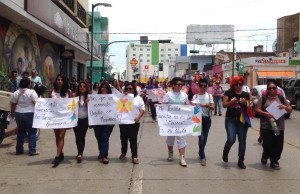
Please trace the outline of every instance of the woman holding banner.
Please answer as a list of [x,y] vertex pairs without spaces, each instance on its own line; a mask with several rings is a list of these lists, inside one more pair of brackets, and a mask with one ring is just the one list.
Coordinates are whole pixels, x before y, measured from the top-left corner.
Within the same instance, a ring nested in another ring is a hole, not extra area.
[[202,113],[202,127],[201,136],[199,136],[199,142],[198,140],[199,150],[200,163],[202,166],[206,166],[206,160],[205,153],[204,151],[208,136],[209,131],[211,126],[211,111],[214,110],[214,105],[213,96],[207,92],[207,88],[208,84],[207,83],[207,79],[204,78],[199,80],[199,93],[193,96],[192,103],[197,105],[201,107]]
[[88,111],[87,107],[89,90],[88,85],[85,83],[87,82],[80,82],[76,90],[76,98],[78,95],[79,99],[79,103],[78,101],[79,106],[78,115],[78,122],[77,126],[73,128],[76,139],[76,144],[78,153],[76,157],[77,163],[81,163],[82,161],[82,157],[85,146],[85,138],[88,127]]
[[[108,158],[109,142],[109,138],[113,129],[113,126],[115,125],[97,125],[93,127],[94,129],[94,133],[97,140],[98,148],[99,152],[98,159],[104,164],[108,164],[109,162]],[[99,87],[99,91],[98,94],[112,94],[112,91],[110,86],[109,83],[105,82],[102,82]]]
[[147,86],[148,92],[147,91],[148,95],[148,103],[150,104],[150,108],[152,120],[152,123],[156,122],[156,109],[154,105],[158,103],[158,100],[155,95],[152,95],[152,90],[156,88],[157,90],[158,86],[158,82],[154,79],[152,79],[149,81],[149,85]]
[[121,149],[121,154],[119,158],[120,159],[124,159],[126,155],[128,147],[128,141],[129,139],[131,149],[132,159],[132,163],[135,164],[139,164],[137,146],[137,138],[140,125],[140,120],[144,114],[145,110],[145,105],[143,100],[138,94],[136,88],[133,83],[127,83],[129,84],[125,85],[124,92],[126,94],[132,94],[134,95],[134,99],[133,110],[135,115],[134,117],[135,123],[133,124],[121,124],[119,125],[120,129]]
[[[50,94],[51,98],[67,98],[72,97],[72,92],[69,88],[69,85],[67,80],[66,77],[60,74],[56,77],[54,84],[53,82],[53,85],[54,89],[52,90]],[[56,138],[57,154],[53,161],[52,160],[52,164],[54,164],[54,167],[58,166],[60,162],[64,160],[63,148],[64,146],[64,139],[67,128],[63,128],[61,129],[54,129],[55,137]]]
[[[173,90],[168,92],[164,97],[163,102],[163,103],[170,104],[189,104],[189,102],[187,94],[181,91],[183,84],[183,79],[178,77],[174,77],[171,82]],[[179,163],[182,166],[186,168],[187,164],[184,157],[185,152],[186,142],[183,136],[176,136],[179,153],[180,156]],[[173,149],[175,138],[175,136],[167,136],[166,142],[168,149],[168,161],[173,161]]]

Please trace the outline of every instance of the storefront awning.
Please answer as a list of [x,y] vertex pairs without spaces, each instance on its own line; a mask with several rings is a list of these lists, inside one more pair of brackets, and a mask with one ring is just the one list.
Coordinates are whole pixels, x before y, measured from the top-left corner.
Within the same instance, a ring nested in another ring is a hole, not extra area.
[[296,77],[295,72],[291,71],[258,71],[257,74],[259,78],[269,78],[280,79],[284,79],[295,78]]

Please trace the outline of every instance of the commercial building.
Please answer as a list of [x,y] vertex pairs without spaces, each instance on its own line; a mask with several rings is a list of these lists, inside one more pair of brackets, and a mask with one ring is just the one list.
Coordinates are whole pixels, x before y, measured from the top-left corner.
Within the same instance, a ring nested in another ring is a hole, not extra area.
[[126,79],[130,81],[134,79],[146,83],[149,79],[149,77],[155,77],[157,80],[162,82],[168,80],[170,75],[169,68],[172,63],[172,58],[182,56],[187,56],[187,45],[168,43],[161,43],[158,41],[151,41],[150,44],[136,44],[132,43],[127,46],[126,51],[126,59],[127,67],[126,69],[127,75]]
[[[74,77],[78,79],[86,79],[86,70],[85,63],[90,57],[90,38],[88,30],[88,17],[87,13],[88,7],[88,0],[75,0],[71,1],[53,0],[46,0],[42,1],[38,0],[0,0],[0,68],[3,73],[7,75],[13,70],[17,70],[20,76],[23,71],[31,71],[33,68],[37,70],[45,85],[51,86],[57,74],[61,73],[65,75],[69,78]],[[94,44],[94,53],[99,60],[101,54],[99,45]]]

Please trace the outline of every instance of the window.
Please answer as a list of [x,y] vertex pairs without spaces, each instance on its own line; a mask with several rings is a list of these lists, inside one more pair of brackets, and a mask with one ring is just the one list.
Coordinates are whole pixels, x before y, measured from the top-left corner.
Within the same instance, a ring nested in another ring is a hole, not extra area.
[[150,57],[150,54],[147,54],[147,57]]
[[144,55],[142,54],[138,55],[142,57]]
[[136,51],[136,48],[133,48],[133,51]]
[[171,54],[168,54],[168,56],[171,56]]
[[150,51],[150,48],[147,48],[147,51]]
[[178,51],[178,48],[176,48],[175,51]]
[[178,56],[178,54],[175,54],[175,56]]
[[149,58],[148,60],[147,58],[147,62],[150,62]]
[[136,54],[133,54],[133,56],[136,56]]
[[164,51],[164,49],[161,49],[161,51]]
[[140,51],[143,51],[143,48],[140,48]]
[[197,70],[198,68],[198,63],[191,63],[191,70]]
[[163,60],[160,60],[160,62],[163,62]]
[[162,55],[161,53],[161,57],[164,57],[163,53]]
[[140,62],[143,62],[143,59],[140,59]]
[[168,48],[168,51],[171,51],[171,48]]

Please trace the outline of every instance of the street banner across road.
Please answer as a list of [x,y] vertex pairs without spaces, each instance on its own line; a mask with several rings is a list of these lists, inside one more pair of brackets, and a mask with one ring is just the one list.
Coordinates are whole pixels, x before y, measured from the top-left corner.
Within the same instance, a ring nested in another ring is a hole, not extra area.
[[133,104],[134,98],[132,95],[128,95],[120,94],[121,95],[113,94],[93,94],[89,96],[88,111],[89,125],[97,125],[120,124],[131,124],[135,123],[134,119],[134,115]]
[[39,98],[36,103],[35,106],[34,118],[33,123],[33,128],[50,129],[71,128],[77,126],[78,118],[78,97],[74,98]]
[[160,132],[160,136],[200,136],[201,134],[202,122],[201,107],[197,106],[185,105],[179,105],[161,104],[156,107],[158,123]]

